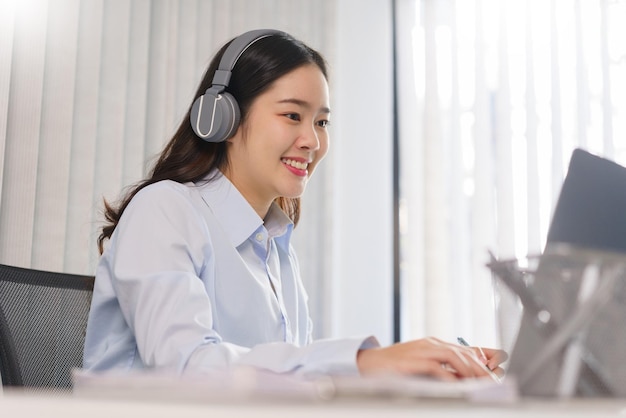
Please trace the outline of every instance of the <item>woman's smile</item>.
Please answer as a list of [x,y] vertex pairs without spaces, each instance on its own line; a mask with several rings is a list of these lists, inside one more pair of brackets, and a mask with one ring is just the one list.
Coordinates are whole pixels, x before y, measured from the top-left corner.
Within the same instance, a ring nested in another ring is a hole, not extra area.
[[285,167],[293,173],[299,176],[303,176],[304,177],[308,175],[307,167],[309,162],[303,159],[295,158],[284,158],[280,160],[287,166]]

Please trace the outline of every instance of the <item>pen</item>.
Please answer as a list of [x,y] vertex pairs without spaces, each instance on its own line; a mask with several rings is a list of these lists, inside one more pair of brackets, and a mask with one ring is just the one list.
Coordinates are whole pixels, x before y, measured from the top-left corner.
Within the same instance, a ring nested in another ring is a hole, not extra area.
[[[495,381],[500,383],[501,381],[500,377],[494,372],[493,372],[485,363],[484,368]],[[461,337],[457,337],[457,340],[459,344],[463,346],[470,347],[470,345],[465,339]],[[477,347],[480,352],[482,357],[486,360],[487,359],[482,349],[483,348]]]

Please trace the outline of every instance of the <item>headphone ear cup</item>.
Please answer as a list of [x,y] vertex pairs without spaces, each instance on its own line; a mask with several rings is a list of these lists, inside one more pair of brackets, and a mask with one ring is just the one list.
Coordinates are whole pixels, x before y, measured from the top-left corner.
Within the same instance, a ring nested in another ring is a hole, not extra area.
[[192,107],[190,117],[191,124],[194,131],[198,137],[208,142],[221,142],[231,137],[236,131],[240,121],[240,110],[236,101],[232,95],[226,92],[219,93],[209,89],[205,94],[196,99]]
[[218,107],[221,108],[221,120],[220,124],[221,128],[220,134],[222,137],[221,141],[227,140],[229,138],[234,135],[239,126],[241,116],[240,113],[240,109],[238,103],[230,93],[224,92],[221,95],[221,100],[218,100]]

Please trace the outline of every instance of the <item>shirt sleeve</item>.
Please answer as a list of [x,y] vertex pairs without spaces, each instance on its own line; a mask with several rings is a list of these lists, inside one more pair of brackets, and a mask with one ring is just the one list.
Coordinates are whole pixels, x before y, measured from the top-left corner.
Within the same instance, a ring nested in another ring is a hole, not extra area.
[[223,341],[213,328],[212,303],[199,275],[212,261],[211,242],[206,225],[189,198],[185,187],[155,186],[139,192],[131,201],[117,227],[114,239],[115,252],[110,255],[112,285],[124,317],[135,338],[140,357],[146,367],[170,368],[183,372],[199,372],[226,368],[238,365],[251,366],[279,373],[291,373],[309,376],[319,374],[357,374],[356,355],[358,350],[378,346],[374,337],[314,341],[302,347],[283,342],[263,344],[252,347],[243,347]]

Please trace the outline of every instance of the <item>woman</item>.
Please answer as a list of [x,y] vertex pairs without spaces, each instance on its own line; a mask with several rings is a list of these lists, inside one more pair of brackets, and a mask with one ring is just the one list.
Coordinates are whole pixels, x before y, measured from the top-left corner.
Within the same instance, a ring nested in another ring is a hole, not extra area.
[[98,241],[102,256],[97,269],[95,287],[85,343],[84,367],[93,370],[169,367],[180,372],[222,369],[243,364],[277,372],[303,375],[364,373],[382,371],[429,375],[447,379],[488,375],[484,365],[495,370],[504,358],[502,351],[485,349],[486,357],[479,361],[475,351],[430,338],[380,348],[374,337],[311,341],[311,325],[295,253],[289,241],[299,217],[300,200],[310,176],[327,153],[329,141],[327,127],[330,115],[326,65],[320,54],[285,33],[274,31],[253,31],[236,38],[220,50],[208,68],[186,119],[162,152],[150,176],[131,189],[116,208],[105,203],[106,224]]

